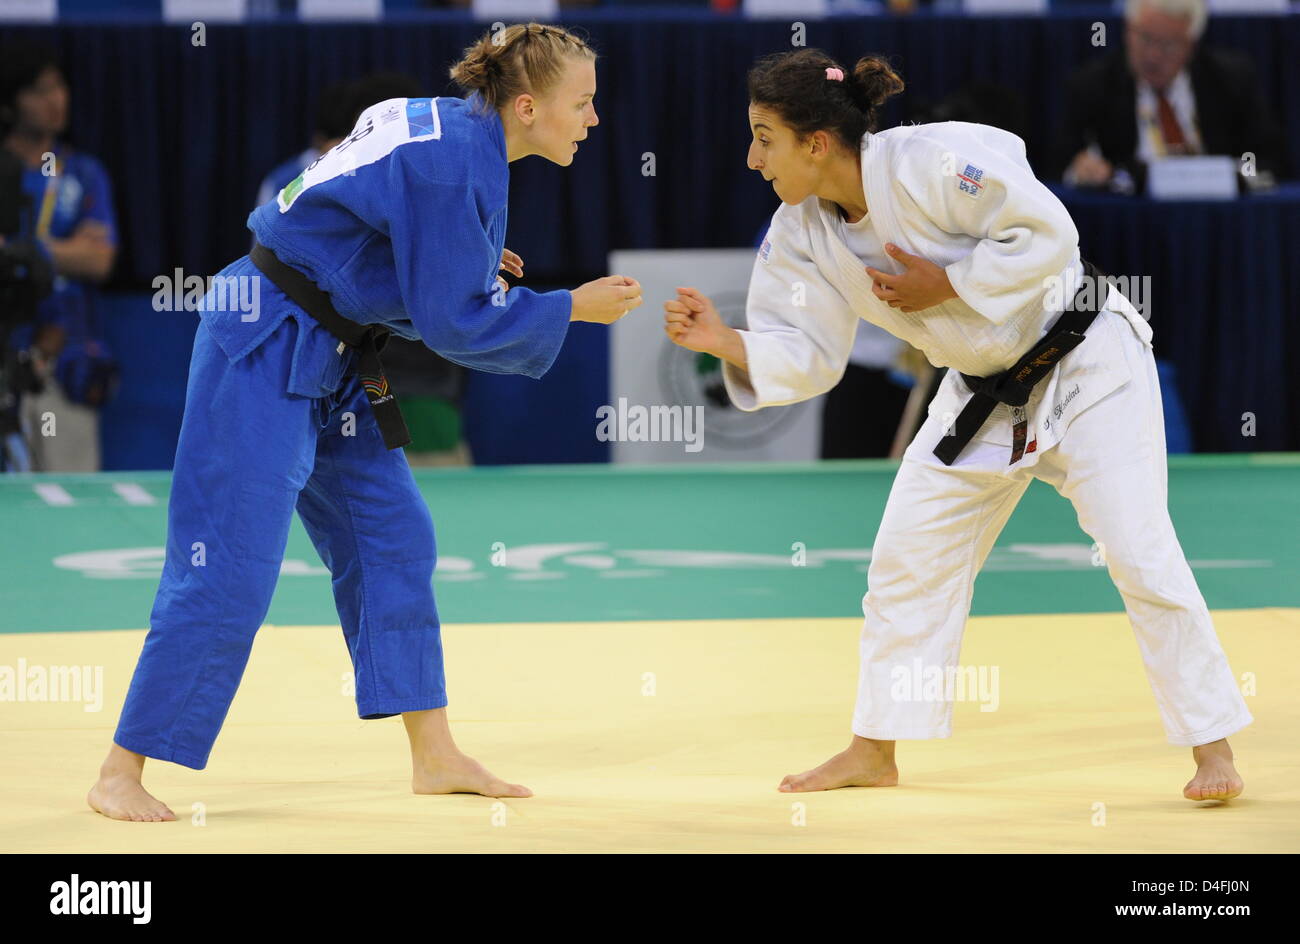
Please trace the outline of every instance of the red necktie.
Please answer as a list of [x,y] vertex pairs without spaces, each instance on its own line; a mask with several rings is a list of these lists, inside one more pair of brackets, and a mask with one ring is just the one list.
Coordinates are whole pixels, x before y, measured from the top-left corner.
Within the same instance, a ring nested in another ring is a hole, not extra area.
[[1187,142],[1174,111],[1164,92],[1156,91],[1161,131],[1167,153],[1172,155],[1185,154],[1188,150]]

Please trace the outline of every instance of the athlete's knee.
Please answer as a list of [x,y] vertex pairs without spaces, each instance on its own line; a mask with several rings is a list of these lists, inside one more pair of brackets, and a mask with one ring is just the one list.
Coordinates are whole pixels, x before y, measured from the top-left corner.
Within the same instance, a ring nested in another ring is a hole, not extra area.
[[1124,543],[1108,546],[1100,542],[1095,545],[1094,561],[1105,565],[1116,588],[1126,599],[1142,601],[1173,608],[1197,606],[1201,598],[1191,571],[1177,543],[1161,545],[1142,544],[1136,546]]

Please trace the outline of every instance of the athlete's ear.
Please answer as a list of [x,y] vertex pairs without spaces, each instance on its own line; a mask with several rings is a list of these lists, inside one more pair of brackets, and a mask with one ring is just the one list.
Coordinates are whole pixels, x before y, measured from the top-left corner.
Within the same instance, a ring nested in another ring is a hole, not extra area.
[[516,97],[514,105],[516,115],[525,126],[530,126],[535,119],[535,100],[531,94],[525,93]]
[[811,156],[825,155],[829,150],[829,135],[824,131],[818,130],[813,132],[811,136],[812,144]]

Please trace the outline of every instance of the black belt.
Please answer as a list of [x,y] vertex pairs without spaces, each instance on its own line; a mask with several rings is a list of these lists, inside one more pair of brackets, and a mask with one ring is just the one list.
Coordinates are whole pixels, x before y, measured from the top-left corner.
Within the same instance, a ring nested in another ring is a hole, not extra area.
[[963,380],[974,394],[957,417],[952,429],[944,434],[933,452],[945,465],[951,465],[987,420],[999,402],[1020,408],[1027,403],[1034,386],[1045,377],[1061,359],[1085,339],[1085,331],[1105,304],[1105,296],[1100,289],[1104,275],[1095,265],[1083,260],[1084,278],[1072,302],[1056,321],[1043,339],[1006,371],[984,378],[961,374]]
[[343,344],[360,352],[357,370],[386,447],[391,450],[410,444],[411,438],[379,358],[379,352],[387,342],[390,330],[382,325],[364,325],[346,318],[337,312],[328,295],[304,274],[280,261],[271,250],[256,241],[249,255],[250,260],[289,298]]

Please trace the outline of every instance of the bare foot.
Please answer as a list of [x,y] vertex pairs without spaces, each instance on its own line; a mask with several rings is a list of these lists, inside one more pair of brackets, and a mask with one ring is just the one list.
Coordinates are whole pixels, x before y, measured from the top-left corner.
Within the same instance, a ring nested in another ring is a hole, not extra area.
[[410,744],[413,769],[412,787],[416,794],[470,793],[493,797],[531,797],[532,791],[520,785],[508,783],[493,775],[480,764],[457,748],[451,735],[445,707],[402,713]]
[[478,762],[469,756],[458,752],[436,758],[426,757],[415,761],[412,782],[413,792],[417,794],[436,794],[469,793],[493,797],[532,797],[532,791],[521,785],[508,783],[492,774]]
[[778,787],[781,792],[807,792],[828,790],[851,786],[876,787],[898,785],[898,772],[894,759],[895,741],[882,741],[864,738],[855,735],[849,747],[814,769],[795,775],[787,775]]
[[1192,800],[1228,800],[1242,793],[1244,784],[1233,763],[1233,754],[1225,738],[1207,744],[1193,747],[1193,756],[1197,766],[1196,775],[1184,786],[1183,796]]
[[176,816],[167,806],[145,790],[141,781],[144,757],[114,744],[101,767],[99,778],[87,795],[87,803],[94,810],[112,819],[139,822],[175,821]]

